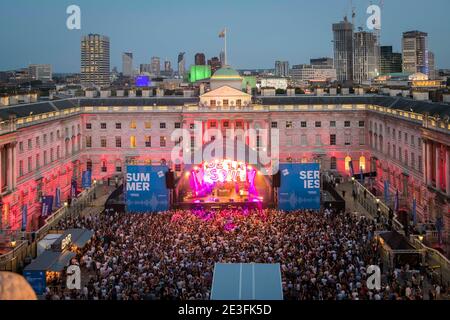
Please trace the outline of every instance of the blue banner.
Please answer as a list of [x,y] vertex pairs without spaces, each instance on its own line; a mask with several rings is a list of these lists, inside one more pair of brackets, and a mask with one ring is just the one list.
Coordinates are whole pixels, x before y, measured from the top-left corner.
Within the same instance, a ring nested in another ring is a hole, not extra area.
[[78,195],[77,185],[77,181],[76,180],[72,180],[71,185],[71,198],[73,199],[77,197]]
[[60,208],[61,206],[61,191],[59,187],[57,189],[56,187],[55,196],[55,206],[56,208]]
[[24,271],[23,275],[24,277],[33,289],[35,291],[36,295],[43,295],[46,287],[46,272],[44,271]]
[[394,209],[395,212],[398,212],[399,208],[399,193],[397,188],[395,196]]
[[390,203],[390,196],[389,192],[390,184],[388,180],[385,180],[384,183],[384,197],[385,203],[388,207]]
[[53,196],[43,196],[42,199],[42,210],[41,214],[43,217],[47,217],[48,216],[52,213],[53,207]]
[[279,189],[279,209],[287,211],[306,209],[319,210],[321,202],[320,187],[320,165],[316,163],[312,163],[310,164],[280,164],[281,180],[281,186]]
[[83,189],[87,189],[91,188],[92,184],[92,173],[89,169],[88,171],[84,171],[82,174],[82,187]]
[[165,175],[168,170],[167,166],[139,166],[131,165],[127,167],[126,180],[125,195],[127,212],[138,213],[147,213],[165,211],[169,209],[169,192],[166,186]]
[[26,204],[22,206],[22,231],[26,231],[27,229],[27,223],[28,213],[27,206]]

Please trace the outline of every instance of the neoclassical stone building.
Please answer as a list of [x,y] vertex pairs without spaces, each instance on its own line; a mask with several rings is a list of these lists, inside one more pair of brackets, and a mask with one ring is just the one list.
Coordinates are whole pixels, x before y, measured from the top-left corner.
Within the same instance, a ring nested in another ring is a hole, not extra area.
[[[392,195],[399,191],[402,206],[410,208],[416,198],[418,222],[433,221],[442,215],[447,233],[450,228],[450,141],[449,106],[417,101],[398,97],[376,96],[252,96],[225,84],[198,97],[154,97],[78,98],[0,108],[0,126],[1,170],[0,181],[2,202],[1,229],[20,229],[22,225],[22,206],[27,203],[27,231],[36,229],[41,211],[41,196],[54,194],[56,188],[60,188],[63,201],[69,197],[71,181],[75,178],[81,186],[81,172],[91,169],[94,180],[121,179],[126,164],[132,162],[160,163],[161,159],[170,159],[173,148],[179,141],[171,141],[172,131],[182,128],[194,133],[195,123],[201,123],[202,131],[212,128],[222,131],[233,128],[250,129],[263,132],[256,141],[244,141],[252,148],[265,148],[272,144],[270,132],[275,129],[279,130],[280,146],[279,161],[320,162],[322,171],[334,171],[348,177],[350,159],[356,171],[361,167],[366,171],[378,172],[374,183],[383,191],[384,181],[388,180]],[[178,175],[182,174],[183,164],[168,163]]]

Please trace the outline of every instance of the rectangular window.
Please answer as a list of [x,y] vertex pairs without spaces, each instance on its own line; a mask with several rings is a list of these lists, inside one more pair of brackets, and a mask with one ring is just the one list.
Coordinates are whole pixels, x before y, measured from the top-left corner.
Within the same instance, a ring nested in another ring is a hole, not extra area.
[[223,101],[223,105],[224,107],[228,107],[229,105],[229,100],[225,99]]
[[351,121],[345,121],[344,123],[344,127],[350,127],[351,125]]
[[176,130],[177,129],[181,129],[181,123],[179,122],[175,122],[174,126]]
[[195,123],[190,123],[189,128],[190,126],[190,130],[194,130],[195,128]]
[[308,142],[307,144],[307,135],[301,135],[301,145],[303,146],[307,146]]
[[365,127],[365,121],[359,121],[358,125],[359,123],[359,127]]
[[106,137],[101,137],[101,146],[102,148],[106,148],[107,146],[107,141]]
[[86,128],[87,130],[91,130],[92,128],[92,123],[86,123]]
[[50,134],[50,143],[53,143],[54,141],[54,134],[52,131]]
[[224,129],[225,128],[229,128],[229,121],[224,121],[223,124]]
[[239,129],[243,128],[243,122],[241,121],[236,121],[236,128],[240,128]]
[[398,160],[401,161],[402,161],[402,148],[400,147],[398,147],[398,158],[399,156]]
[[278,128],[278,123],[276,122],[271,122],[271,128]]
[[237,99],[236,101],[236,105],[237,107],[241,107],[242,105],[242,100],[241,99]]
[[322,127],[321,126],[321,121],[316,121],[315,123],[315,127],[318,128]]
[[422,156],[418,156],[418,168],[419,172],[422,172],[423,169]]
[[23,176],[24,174],[23,160],[20,160],[19,163],[19,176]]
[[351,145],[351,139],[352,141],[351,136],[350,134],[346,134],[345,137],[345,145],[347,146]]
[[130,147],[132,148],[136,148],[137,144],[136,143],[136,136],[130,136]]
[[40,138],[38,137],[36,137],[36,143],[35,141],[36,147],[40,147]]
[[26,171],[31,172],[32,170],[32,157],[28,157],[28,170]]
[[54,150],[52,147],[50,150],[50,162],[53,162],[54,160]]
[[212,107],[216,107],[216,100],[210,100],[210,106]]
[[151,129],[152,127],[152,122],[150,121],[145,121],[145,129]]
[[411,167],[415,169],[415,155],[412,151],[411,154]]
[[130,129],[136,129],[137,127],[136,121],[134,120],[133,119],[130,123]]
[[293,122],[291,121],[286,121],[286,128],[288,129],[292,129],[293,127]]
[[31,150],[32,148],[32,140],[30,139],[28,139],[28,149]]
[[164,123],[160,123],[160,129],[166,129],[166,123],[162,122]]
[[335,146],[336,144],[336,134],[331,134],[330,137],[330,144],[331,146]]
[[86,136],[86,146],[87,148],[91,148],[92,146],[92,137],[90,136]]
[[315,142],[316,146],[321,146],[322,144],[321,139],[321,135],[316,135]]
[[301,128],[306,128],[307,126],[307,122],[306,121],[302,121],[301,124]]
[[145,146],[147,147],[151,147],[151,136],[146,136],[145,139]]
[[332,128],[336,127],[336,121],[330,121],[330,127],[334,127]]
[[336,170],[337,168],[337,161],[336,157],[331,157],[330,165],[330,169],[332,170]]
[[213,122],[210,122],[210,128],[217,128],[217,124],[214,120]]
[[122,129],[122,124],[120,123],[116,123],[115,126],[115,128],[119,130]]
[[20,142],[19,143],[19,151],[22,152],[24,151],[24,145],[22,141]]
[[48,164],[48,160],[47,151],[44,151],[44,165],[47,165]]
[[122,146],[122,138],[120,137],[116,137],[115,139],[115,143],[117,148],[121,148]]
[[160,147],[166,147],[166,138],[165,136],[161,136],[160,139]]
[[361,146],[365,145],[365,140],[366,138],[364,130],[361,130],[359,134],[359,145],[361,145]]
[[101,123],[101,128],[102,130],[106,130],[107,128],[107,124],[105,123]]
[[36,154],[36,168],[39,169],[40,167],[40,155],[38,154]]

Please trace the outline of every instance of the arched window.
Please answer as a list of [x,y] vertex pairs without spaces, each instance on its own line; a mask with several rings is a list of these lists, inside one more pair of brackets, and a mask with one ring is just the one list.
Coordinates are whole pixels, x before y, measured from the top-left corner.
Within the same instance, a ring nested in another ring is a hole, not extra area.
[[366,158],[363,156],[362,155],[359,159],[359,165],[362,170],[365,171],[366,167]]
[[350,156],[346,156],[345,159],[345,171],[350,171],[350,161],[352,161],[352,160]]

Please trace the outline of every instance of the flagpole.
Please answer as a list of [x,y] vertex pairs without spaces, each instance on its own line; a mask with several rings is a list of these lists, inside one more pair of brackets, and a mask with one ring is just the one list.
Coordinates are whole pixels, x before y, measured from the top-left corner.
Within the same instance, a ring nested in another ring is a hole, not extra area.
[[224,50],[225,50],[224,54],[225,58],[224,61],[225,59],[224,63],[225,61],[225,66],[229,65],[228,64],[227,61],[227,28],[225,28],[225,34],[224,38],[225,46]]

